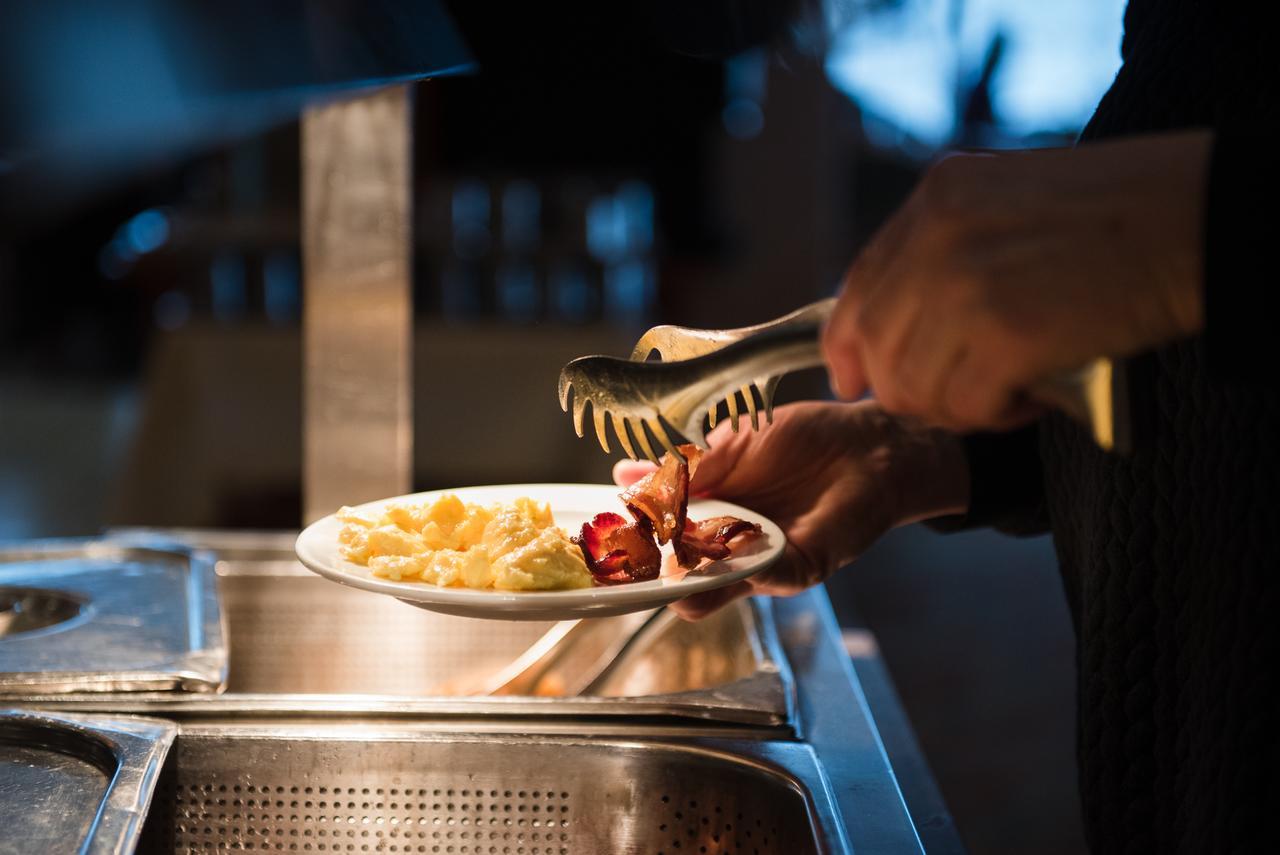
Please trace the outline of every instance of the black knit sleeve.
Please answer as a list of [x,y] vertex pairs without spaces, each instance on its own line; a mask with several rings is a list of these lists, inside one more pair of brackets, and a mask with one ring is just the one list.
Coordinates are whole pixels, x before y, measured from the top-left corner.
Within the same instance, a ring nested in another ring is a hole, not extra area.
[[926,520],[925,525],[939,532],[950,532],[980,527],[991,527],[1012,535],[1032,535],[1046,532],[1048,527],[1039,444],[1039,428],[1035,424],[1009,433],[976,433],[963,438],[970,474],[970,505],[966,514]]
[[1249,134],[1216,131],[1209,168],[1204,231],[1204,339],[1210,370],[1220,381],[1275,384],[1280,368],[1280,351],[1275,342],[1275,315],[1271,301],[1276,295],[1276,242],[1280,235],[1280,160],[1271,149],[1275,135],[1256,131]]

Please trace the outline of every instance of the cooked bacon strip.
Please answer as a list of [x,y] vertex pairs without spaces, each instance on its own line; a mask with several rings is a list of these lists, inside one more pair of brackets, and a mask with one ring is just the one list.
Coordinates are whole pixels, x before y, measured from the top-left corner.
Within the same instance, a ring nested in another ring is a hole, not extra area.
[[757,534],[761,533],[761,528],[758,523],[754,523],[731,516],[719,516],[696,522],[691,520],[686,524],[684,536],[726,545],[736,537],[749,532]]
[[[689,482],[703,453],[695,446],[687,444],[678,446],[686,461],[670,453],[665,454],[658,469],[636,482],[619,496],[637,522],[623,535],[623,518],[615,514],[599,514],[590,526],[584,525],[581,543],[589,566],[599,581],[636,581],[636,564],[647,574],[650,560],[656,564],[659,559],[651,538],[655,535],[659,544],[672,542],[678,566],[691,570],[704,560],[717,561],[731,556],[731,540],[761,533],[758,525],[728,515],[697,522],[688,519]],[[614,538],[625,537],[627,546],[616,545]]]
[[716,543],[712,541],[703,541],[692,538],[681,538],[675,545],[675,557],[678,565],[687,570],[693,569],[704,559],[715,561],[730,557],[731,551],[727,545]]
[[662,558],[647,524],[640,522],[629,524],[619,513],[598,513],[591,522],[584,523],[580,537],[575,539],[582,550],[587,565],[596,581],[605,584],[614,584],[650,580],[658,577]]
[[688,463],[669,453],[665,454],[658,469],[636,482],[621,494],[621,498],[638,522],[647,521],[651,526],[661,545],[675,539],[685,528],[689,490],[689,483],[702,452],[692,444],[678,446]]
[[730,557],[732,551],[730,543],[738,538],[757,535],[762,531],[758,524],[728,516],[720,516],[697,522],[687,519],[682,535],[675,545],[675,553],[678,564],[687,569],[692,569],[703,559],[714,561]]

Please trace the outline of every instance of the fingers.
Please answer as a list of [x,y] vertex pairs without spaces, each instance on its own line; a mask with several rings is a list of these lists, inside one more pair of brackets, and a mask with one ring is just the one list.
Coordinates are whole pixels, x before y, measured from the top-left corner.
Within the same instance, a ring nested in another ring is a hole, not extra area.
[[837,397],[843,400],[855,400],[865,392],[867,381],[863,370],[857,332],[857,320],[862,295],[851,285],[853,279],[857,277],[857,264],[850,271],[832,314],[823,331],[822,347],[830,384]]
[[1021,394],[1017,384],[997,367],[983,364],[971,352],[965,351],[947,373],[941,393],[941,407],[948,415],[949,427],[958,430],[1009,430],[1030,422],[1044,413],[1044,409]]
[[724,587],[703,592],[672,603],[669,607],[685,620],[692,621],[700,620],[738,599],[751,595],[755,591],[749,581],[741,581]]
[[887,409],[897,414],[919,417],[930,425],[955,430],[968,427],[950,409],[947,394],[950,378],[967,353],[963,324],[948,322],[941,312],[920,311],[901,344],[892,364],[884,366],[888,373],[882,380],[879,374],[872,374],[878,400]]
[[691,491],[694,495],[704,496],[716,493],[729,475],[733,472],[744,450],[754,439],[757,434],[753,431],[733,432],[731,424],[725,421],[718,424],[706,437],[709,448],[699,462],[690,485]]
[[[755,435],[755,430],[737,434],[733,433],[727,421],[723,421],[707,435],[708,448],[701,457],[690,488],[695,495],[706,495],[714,493],[733,470],[747,445]],[[622,459],[613,465],[613,483],[623,487],[630,486],[658,468],[653,462]]]
[[[745,447],[756,432],[733,433],[728,422],[722,422],[707,435],[709,449],[704,452],[696,470],[691,487],[694,494],[705,495],[715,492],[727,475],[732,472]],[[614,483],[621,487],[628,487],[658,468],[651,461],[637,461],[622,459],[613,464],[612,475]]]
[[755,595],[786,597],[793,596],[821,582],[825,576],[803,560],[793,545],[788,544],[786,552],[776,564],[754,577],[720,588],[696,594],[671,604],[671,608],[685,620],[693,621],[702,619],[732,602],[743,597]]
[[869,384],[876,397],[886,409],[894,413],[915,414],[919,389],[907,381],[911,379],[910,364],[905,359],[908,343],[913,341],[922,324],[927,322],[923,295],[899,282],[876,290],[865,302],[858,323],[864,370]]
[[836,306],[823,334],[822,347],[832,389],[842,400],[856,400],[866,392],[870,382],[865,361],[867,347],[862,317],[864,306],[873,294],[883,291],[895,279],[895,269],[914,256],[907,247],[913,236],[915,215],[909,204],[901,209],[880,229],[847,272]]
[[615,463],[611,474],[616,485],[624,488],[629,486],[657,469],[656,465],[648,461],[635,461],[627,459],[621,459]]

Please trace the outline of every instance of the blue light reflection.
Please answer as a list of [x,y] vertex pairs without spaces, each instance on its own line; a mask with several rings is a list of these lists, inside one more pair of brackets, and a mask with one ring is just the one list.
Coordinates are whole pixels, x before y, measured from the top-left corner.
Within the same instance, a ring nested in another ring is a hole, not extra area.
[[1072,135],[1082,128],[1119,68],[1124,0],[903,0],[860,10],[836,36],[826,62],[827,75],[834,85],[849,95],[863,111],[865,131],[873,143],[886,146],[916,145],[937,150],[955,142],[963,98],[973,84],[997,36],[1004,40],[1004,49],[989,88],[997,135],[992,144],[1020,145],[1040,134]]

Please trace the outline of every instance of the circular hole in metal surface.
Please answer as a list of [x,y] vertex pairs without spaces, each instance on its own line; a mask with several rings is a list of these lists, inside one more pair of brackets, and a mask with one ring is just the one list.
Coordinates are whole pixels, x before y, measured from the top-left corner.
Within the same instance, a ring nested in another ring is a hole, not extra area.
[[87,613],[88,603],[84,598],[66,592],[48,589],[11,586],[0,586],[0,639],[50,628],[68,623]]

